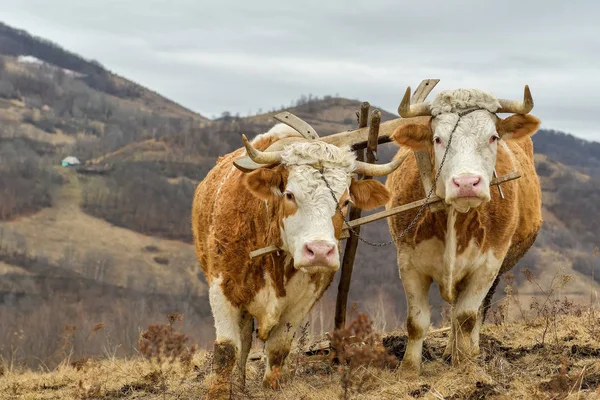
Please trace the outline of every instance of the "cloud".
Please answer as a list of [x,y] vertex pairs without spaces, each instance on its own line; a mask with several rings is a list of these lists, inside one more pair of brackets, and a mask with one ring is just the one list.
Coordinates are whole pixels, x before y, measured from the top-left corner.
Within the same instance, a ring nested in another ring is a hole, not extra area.
[[96,59],[112,70],[163,94],[184,105],[208,116],[220,114],[224,110],[243,114],[285,105],[302,94],[324,95],[338,93],[343,96],[360,99],[394,112],[407,85],[416,86],[423,78],[441,78],[437,91],[461,86],[482,88],[502,97],[517,98],[522,96],[523,86],[529,83],[535,99],[534,114],[542,119],[543,127],[563,130],[588,139],[600,140],[594,111],[600,101],[600,27],[596,20],[600,5],[589,1],[536,1],[508,0],[493,3],[471,0],[448,2],[426,2],[383,0],[366,2],[350,1],[320,1],[288,2],[257,0],[250,2],[223,0],[218,2],[115,0],[101,2],[22,0],[2,6],[5,22],[51,40],[88,58]]

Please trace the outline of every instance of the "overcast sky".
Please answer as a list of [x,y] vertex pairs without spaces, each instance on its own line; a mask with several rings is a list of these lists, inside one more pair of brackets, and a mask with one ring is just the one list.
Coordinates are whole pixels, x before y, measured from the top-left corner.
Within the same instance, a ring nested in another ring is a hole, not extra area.
[[335,1],[199,0],[20,0],[3,2],[0,17],[6,23],[51,40],[87,58],[96,59],[109,69],[160,93],[208,117],[219,115],[225,110],[243,115],[286,105],[303,94],[324,95],[329,94],[358,99],[395,113],[406,86],[415,87],[424,78],[441,78],[436,91],[460,87],[476,87],[506,98],[521,98],[524,84],[529,84],[535,101],[534,115],[540,117],[544,128],[563,130],[581,137],[600,141],[600,22],[600,3],[592,0],[499,1],[475,0],[438,1],[396,0]]

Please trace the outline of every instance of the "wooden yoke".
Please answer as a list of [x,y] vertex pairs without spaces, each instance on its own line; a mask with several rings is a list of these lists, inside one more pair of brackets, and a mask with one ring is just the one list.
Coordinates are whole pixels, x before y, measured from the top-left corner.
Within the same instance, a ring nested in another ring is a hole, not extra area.
[[[323,137],[319,137],[309,124],[287,112],[278,114],[276,119],[283,122],[292,127],[302,134],[303,138],[284,138],[274,143],[265,151],[274,151],[281,150],[288,144],[301,140],[318,140],[338,146],[349,145],[357,152],[357,159],[362,161],[364,157],[363,149],[368,148],[367,155],[367,162],[374,163],[376,159],[377,145],[391,142],[391,136],[398,127],[411,123],[426,123],[430,117],[424,116],[416,116],[408,118],[400,118],[380,123],[380,113],[376,110],[372,113],[371,126],[367,128],[367,118],[370,105],[366,102],[361,105],[361,111],[359,115],[359,126],[357,130],[341,132]],[[426,197],[433,186],[432,175],[432,164],[428,151],[420,150],[413,152],[419,169],[424,191],[423,199],[364,217],[360,217],[361,211],[351,207],[348,226],[357,231],[361,225],[391,216],[427,204],[432,213],[447,208],[445,201],[433,194],[427,202]],[[347,300],[352,267],[358,239],[345,227],[339,240],[351,238],[346,244],[342,269],[342,277],[338,289],[343,292],[338,294],[338,304],[336,304],[336,328],[345,321],[345,310],[343,317],[341,314]],[[499,112],[519,112],[526,113],[534,106],[528,86],[525,86],[524,101],[520,102],[500,100],[503,107]],[[411,104],[422,103],[438,83],[440,79],[428,79],[422,81],[411,96]],[[497,186],[502,199],[504,197],[500,187],[501,183],[520,178],[519,170],[499,177],[495,174],[489,186]],[[235,161],[234,165],[243,171],[249,171],[263,166],[252,161],[245,155]],[[248,253],[251,259],[269,254],[280,250],[277,246],[271,245]]]

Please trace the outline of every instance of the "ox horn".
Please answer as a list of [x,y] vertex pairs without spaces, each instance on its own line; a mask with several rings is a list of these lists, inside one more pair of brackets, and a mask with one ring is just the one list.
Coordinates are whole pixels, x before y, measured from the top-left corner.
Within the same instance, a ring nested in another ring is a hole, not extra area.
[[406,90],[406,91],[398,109],[399,115],[403,118],[409,118],[421,116],[430,116],[431,114],[429,103],[426,102],[414,104],[411,105],[411,100],[410,102],[411,94],[411,90],[410,85]]
[[532,96],[528,85],[525,85],[524,92],[524,96],[523,101],[516,101],[512,100],[498,99],[501,106],[496,112],[499,113],[505,113],[526,114],[530,112],[533,108],[534,104]]
[[281,162],[282,156],[282,151],[265,152],[255,149],[244,134],[242,134],[242,139],[244,143],[247,153],[251,160],[259,164],[268,165],[277,164]]
[[356,161],[356,167],[354,171],[355,173],[360,174],[367,176],[384,176],[389,174],[396,170],[404,161],[410,153],[406,152],[397,159],[385,164],[372,164],[359,161]]

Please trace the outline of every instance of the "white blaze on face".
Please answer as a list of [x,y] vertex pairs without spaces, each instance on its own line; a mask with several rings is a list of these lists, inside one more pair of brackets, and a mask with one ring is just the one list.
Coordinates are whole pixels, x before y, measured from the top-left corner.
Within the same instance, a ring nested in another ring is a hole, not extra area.
[[[436,170],[439,170],[452,131],[456,125],[436,189],[436,194],[452,205],[460,212],[466,212],[471,208],[479,206],[483,202],[490,200],[489,184],[492,177],[496,159],[499,136],[496,127],[496,117],[492,112],[496,110],[499,104],[496,98],[484,92],[473,90],[458,90],[446,95],[440,95],[432,104],[432,111],[435,116],[432,120],[433,144]],[[471,108],[485,108],[466,114],[459,118],[458,111],[465,110]]]
[[[438,196],[445,198],[446,202],[455,205],[459,211],[477,206],[483,201],[490,201],[489,185],[493,172],[497,155],[498,135],[493,114],[486,111],[475,111],[461,118],[453,135],[440,176],[437,191]],[[451,132],[458,118],[458,114],[442,114],[433,120],[432,124],[436,167],[439,171],[440,164],[447,147]]]
[[[354,154],[347,148],[342,149],[320,142],[313,142],[294,146],[292,154],[284,154],[283,163],[287,168],[289,173],[283,201],[288,202],[291,209],[296,211],[282,219],[281,232],[284,248],[293,255],[295,267],[301,269],[310,268],[312,272],[317,268],[324,268],[328,270],[338,270],[340,263],[338,245],[332,218],[337,211],[335,202],[331,192],[321,177],[319,170],[309,165],[324,160],[324,176],[338,202],[347,196],[351,180],[351,174],[354,168]],[[346,211],[341,203],[342,211]]]

